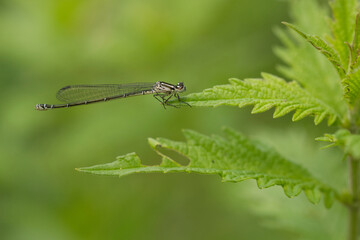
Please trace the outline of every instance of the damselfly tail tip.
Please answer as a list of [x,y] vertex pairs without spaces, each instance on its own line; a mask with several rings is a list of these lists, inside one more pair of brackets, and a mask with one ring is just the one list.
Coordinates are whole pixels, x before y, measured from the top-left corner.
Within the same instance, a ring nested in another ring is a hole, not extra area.
[[43,111],[47,110],[46,106],[44,105],[46,104],[36,104],[35,107],[36,110]]

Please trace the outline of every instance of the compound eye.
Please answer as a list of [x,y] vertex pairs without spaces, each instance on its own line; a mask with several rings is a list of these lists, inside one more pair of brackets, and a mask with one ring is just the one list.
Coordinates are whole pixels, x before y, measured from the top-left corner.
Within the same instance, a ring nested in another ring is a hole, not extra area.
[[183,82],[179,82],[177,85],[178,90],[179,89],[183,89],[184,87],[184,86]]

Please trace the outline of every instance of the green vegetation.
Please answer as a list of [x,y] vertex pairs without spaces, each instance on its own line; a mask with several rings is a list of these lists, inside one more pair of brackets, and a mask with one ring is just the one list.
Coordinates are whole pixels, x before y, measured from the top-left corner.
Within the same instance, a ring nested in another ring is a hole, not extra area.
[[[359,26],[357,14],[358,1],[339,0],[335,1],[319,0],[266,1],[262,0],[244,1],[200,0],[195,1],[167,0],[79,0],[0,0],[0,129],[1,134],[0,155],[0,239],[134,239],[138,240],[165,239],[232,239],[323,240],[354,239],[357,222],[357,183],[359,151],[358,113],[359,77]],[[41,112],[34,110],[34,105],[40,103],[56,104],[56,91],[65,85],[146,82],[184,82],[188,91],[180,96],[194,107],[164,108],[151,95],[80,107]],[[90,173],[113,176],[128,175],[124,178],[95,176],[74,171],[78,166],[92,166],[78,169]]]
[[[276,51],[286,64],[279,69],[294,82],[288,82],[271,74],[263,74],[263,79],[230,79],[230,84],[215,86],[202,92],[187,95],[184,100],[195,107],[214,107],[225,105],[242,107],[253,104],[252,113],[260,113],[275,107],[274,118],[293,112],[292,120],[296,121],[310,115],[314,117],[314,121],[317,126],[323,119],[328,118],[328,125],[334,125],[337,132],[316,139],[331,142],[331,146],[339,146],[348,160],[349,176],[348,190],[342,192],[334,186],[320,182],[306,169],[284,157],[266,144],[250,140],[238,132],[226,129],[226,139],[215,135],[210,137],[188,130],[184,132],[187,142],[173,141],[161,138],[149,139],[149,143],[162,158],[161,164],[150,166],[141,164],[139,157],[134,153],[119,157],[115,162],[77,169],[81,171],[101,175],[112,175],[123,176],[133,173],[166,172],[179,172],[209,174],[219,174],[223,181],[237,182],[249,179],[256,179],[259,189],[280,185],[288,197],[293,197],[305,191],[307,198],[314,203],[318,203],[322,192],[326,207],[331,207],[334,198],[349,210],[348,239],[354,240],[358,238],[360,197],[359,186],[360,135],[358,135],[360,127],[360,17],[357,0],[339,0],[331,2],[332,18],[331,22],[318,32],[312,31],[327,20],[326,10],[314,1],[294,1],[291,6],[299,12],[293,19],[294,24],[283,22],[292,32],[276,30],[284,45]],[[188,158],[190,162],[186,165],[179,164],[167,153],[162,152],[161,148],[170,149]],[[305,48],[304,45],[294,33],[312,45],[313,49]],[[327,165],[328,159],[316,159]],[[303,26],[296,26],[306,22]]]

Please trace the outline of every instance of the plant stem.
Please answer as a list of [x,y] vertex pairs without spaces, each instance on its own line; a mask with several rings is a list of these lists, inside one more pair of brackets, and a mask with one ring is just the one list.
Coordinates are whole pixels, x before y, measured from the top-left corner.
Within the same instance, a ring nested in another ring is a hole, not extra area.
[[357,239],[358,231],[358,225],[359,199],[358,186],[359,180],[358,182],[359,174],[359,163],[357,159],[355,159],[351,156],[348,157],[349,171],[349,184],[350,192],[352,197],[351,202],[349,205],[349,240],[355,240]]

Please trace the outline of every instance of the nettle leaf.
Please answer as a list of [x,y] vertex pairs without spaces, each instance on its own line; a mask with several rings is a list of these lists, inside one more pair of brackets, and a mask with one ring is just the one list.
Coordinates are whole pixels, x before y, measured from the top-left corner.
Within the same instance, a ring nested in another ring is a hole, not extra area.
[[307,34],[300,30],[295,26],[289,23],[285,22],[282,23],[289,27],[295,31],[312,45],[324,55],[333,65],[341,78],[344,77],[345,73],[346,73],[345,69],[341,63],[340,57],[338,55],[333,48],[329,45],[321,38],[317,36]]
[[334,134],[325,134],[324,137],[320,137],[316,138],[316,140],[321,141],[328,142],[332,143],[331,146],[338,146],[342,148],[346,154],[351,154],[354,158],[359,159],[360,157],[360,135],[358,134],[351,134],[348,130],[344,129],[340,129]]
[[359,56],[360,58],[360,13],[356,17],[355,30],[353,40],[351,44],[347,43],[350,52],[349,56],[349,70],[347,75],[342,81],[344,92],[345,97],[348,102],[353,105],[358,105],[360,98],[360,68],[359,70],[360,61]]
[[[250,140],[243,135],[230,129],[225,129],[226,138],[218,136],[206,136],[193,131],[187,130],[183,131],[187,142],[179,142],[161,138],[153,139],[149,139],[150,144],[163,158],[160,165],[150,166],[143,165],[137,155],[133,153],[118,157],[116,161],[111,163],[81,168],[77,169],[78,171],[100,175],[119,176],[123,176],[134,173],[146,173],[159,172],[163,173],[178,172],[206,174],[219,174],[224,182],[239,182],[248,179],[256,179],[259,188],[266,188],[277,185],[283,187],[285,194],[289,197],[295,197],[303,191],[311,203],[319,203],[322,194],[324,198],[324,202],[327,207],[331,206],[337,194],[335,190],[317,180],[307,170],[283,157],[273,149],[258,142]],[[161,152],[161,148],[170,149],[177,152],[186,157],[190,160],[189,164],[184,166],[176,162],[169,156]]]
[[207,89],[200,93],[196,93],[190,94],[182,99],[193,106],[208,106],[216,107],[222,105],[226,105],[242,107],[250,105],[254,105],[251,113],[258,113],[263,112],[275,107],[273,118],[280,117],[290,112],[294,111],[292,120],[296,121],[313,114],[315,124],[319,124],[323,119],[328,118],[328,124],[331,125],[338,119],[342,120],[342,115],[320,100],[314,97],[298,85],[296,81],[287,82],[283,79],[273,75],[262,73],[263,79],[247,79],[243,80],[235,79],[230,79],[230,84],[214,86],[213,88]]
[[359,102],[360,98],[360,69],[356,69],[353,73],[348,74],[346,77],[342,82],[344,86],[344,89],[345,97],[350,104],[356,104]]
[[332,30],[333,38],[331,39],[331,43],[338,53],[340,57],[342,65],[347,71],[347,67],[349,64],[349,49],[345,42],[349,43],[353,40],[354,32],[354,26],[355,28],[354,20],[357,13],[358,7],[358,0],[337,0],[331,2],[331,6],[334,18],[330,25]]
[[360,21],[360,13],[358,13],[356,17],[355,25],[354,36],[353,40],[351,44],[347,43],[350,50],[350,70],[353,71],[353,70],[358,68],[360,64]]
[[[328,59],[310,44],[304,40],[302,36],[291,28],[281,28],[279,27],[275,29],[275,33],[282,43],[282,46],[277,46],[274,50],[276,55],[285,63],[277,67],[278,71],[282,73],[286,78],[295,80],[301,84],[301,86],[314,96],[332,107],[344,115],[347,110],[347,105],[343,98],[343,93],[342,88],[334,67]],[[329,15],[327,8],[313,0],[303,0],[299,1],[291,1],[291,5],[290,14],[295,25],[300,27],[305,32],[315,34],[323,39],[331,34],[326,17],[323,17]]]

